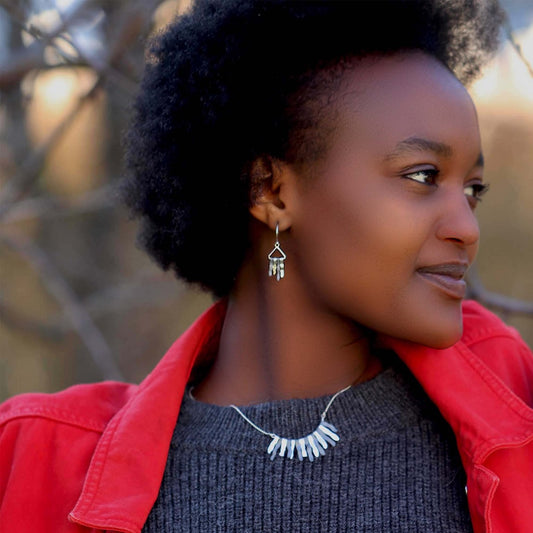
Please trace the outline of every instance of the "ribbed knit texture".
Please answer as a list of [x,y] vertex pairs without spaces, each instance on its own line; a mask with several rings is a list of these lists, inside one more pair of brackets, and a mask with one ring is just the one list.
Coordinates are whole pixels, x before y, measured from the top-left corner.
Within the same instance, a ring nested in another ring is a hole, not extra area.
[[[337,427],[341,441],[313,462],[278,457],[272,462],[266,452],[270,439],[253,428],[232,408],[209,405],[185,397],[173,438],[159,495],[142,533],[191,532],[329,532],[472,532],[465,494],[465,476],[458,454],[453,433],[430,400],[402,363],[396,362],[372,380],[352,388],[335,399],[326,419]],[[242,411],[263,429],[291,438],[303,436],[313,431],[319,423],[321,414],[330,397],[307,400],[286,400],[245,407]]]

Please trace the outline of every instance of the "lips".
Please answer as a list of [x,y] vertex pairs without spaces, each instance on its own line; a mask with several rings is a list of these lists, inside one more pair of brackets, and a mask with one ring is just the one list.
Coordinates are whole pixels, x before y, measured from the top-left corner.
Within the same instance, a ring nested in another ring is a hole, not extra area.
[[463,278],[469,266],[464,263],[443,263],[441,264],[432,265],[421,267],[416,271],[419,276],[427,282],[448,296],[455,299],[463,299],[466,294],[466,283]]

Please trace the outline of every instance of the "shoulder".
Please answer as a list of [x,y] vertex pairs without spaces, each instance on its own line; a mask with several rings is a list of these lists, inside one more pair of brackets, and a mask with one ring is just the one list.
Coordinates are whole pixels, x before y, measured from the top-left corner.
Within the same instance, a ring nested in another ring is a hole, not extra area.
[[77,385],[54,394],[34,393],[23,394],[12,398],[0,405],[0,428],[14,421],[22,422],[31,419],[38,419],[60,425],[62,424],[74,426],[91,431],[101,432],[116,412],[122,408],[137,389],[137,385],[115,382],[104,382],[95,384]]
[[[22,531],[34,531],[34,520],[41,520],[44,515],[58,530],[64,528],[67,515],[77,501],[95,450],[109,421],[119,412],[136,390],[137,386],[120,383],[105,382],[100,384],[75,386],[55,394],[25,394],[11,398],[0,406],[0,523],[17,525],[16,529]],[[52,486],[60,489],[51,491],[45,489]]]
[[529,405],[533,405],[533,354],[516,329],[506,324],[497,316],[475,301],[464,301],[463,306],[463,334],[461,342],[471,350],[484,365]]
[[2,472],[11,469],[17,458],[25,458],[19,465],[23,470],[30,468],[39,468],[39,458],[51,464],[55,461],[62,463],[75,462],[81,458],[85,461],[91,456],[100,438],[108,423],[113,417],[127,402],[137,387],[123,383],[106,382],[97,384],[75,386],[54,394],[29,393],[13,397],[0,405],[0,490],[2,479]]

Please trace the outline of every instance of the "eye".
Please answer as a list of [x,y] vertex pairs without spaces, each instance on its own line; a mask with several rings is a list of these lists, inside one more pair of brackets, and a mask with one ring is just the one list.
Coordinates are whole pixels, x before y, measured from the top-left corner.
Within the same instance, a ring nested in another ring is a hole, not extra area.
[[464,189],[465,195],[474,199],[477,201],[481,201],[482,197],[489,189],[489,184],[474,183],[467,185]]
[[402,173],[402,177],[412,180],[425,185],[435,185],[437,177],[439,173],[437,169],[422,169],[403,174]]

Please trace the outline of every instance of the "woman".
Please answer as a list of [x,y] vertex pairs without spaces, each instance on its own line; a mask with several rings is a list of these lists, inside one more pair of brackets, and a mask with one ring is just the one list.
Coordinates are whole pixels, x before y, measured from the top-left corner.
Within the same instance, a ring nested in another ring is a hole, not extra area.
[[470,82],[496,47],[501,15],[495,2],[303,2],[244,0],[200,0],[153,42],[127,146],[131,174],[123,189],[129,205],[142,220],[141,243],[164,269],[173,268],[181,278],[210,290],[219,300],[174,344],[157,368],[139,387],[113,383],[76,387],[56,395],[19,397],[3,406],[0,523],[6,531],[392,531],[529,532],[533,483],[526,470],[533,464],[532,355],[514,330],[474,302],[465,302],[465,273],[478,251],[479,230],[474,211],[484,192],[482,152],[475,109],[462,83]]

